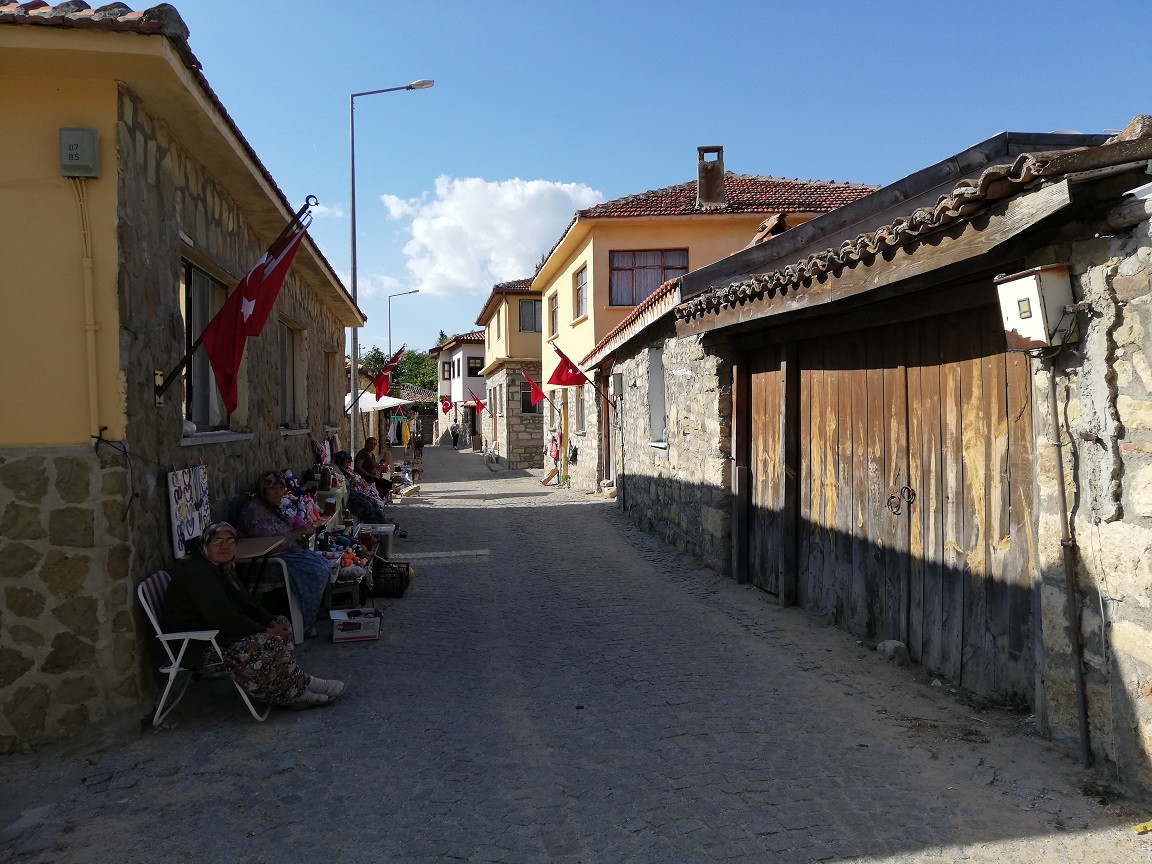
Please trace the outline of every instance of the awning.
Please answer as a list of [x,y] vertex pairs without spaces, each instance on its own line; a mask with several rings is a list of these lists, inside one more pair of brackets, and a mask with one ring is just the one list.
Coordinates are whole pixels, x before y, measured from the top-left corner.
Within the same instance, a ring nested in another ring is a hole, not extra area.
[[[369,390],[361,395],[358,402],[359,412],[364,413],[376,411],[388,410],[403,405],[412,404],[412,400],[401,399],[389,396],[385,396],[378,400],[375,397],[373,392]],[[352,401],[352,396],[348,393],[345,397],[345,410],[351,409]]]

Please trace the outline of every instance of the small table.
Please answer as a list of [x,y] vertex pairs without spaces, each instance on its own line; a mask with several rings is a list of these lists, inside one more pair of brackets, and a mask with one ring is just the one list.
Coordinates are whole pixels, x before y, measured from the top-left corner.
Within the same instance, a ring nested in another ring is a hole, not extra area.
[[283,537],[255,537],[239,539],[236,546],[235,559],[238,563],[245,563],[267,556],[283,547],[285,541]]

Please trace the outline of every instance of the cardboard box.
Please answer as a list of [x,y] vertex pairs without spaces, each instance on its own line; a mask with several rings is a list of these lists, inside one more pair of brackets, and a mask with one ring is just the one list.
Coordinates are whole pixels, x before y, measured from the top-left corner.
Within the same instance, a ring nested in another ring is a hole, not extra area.
[[332,620],[332,642],[346,642],[375,640],[379,638],[382,618],[379,610],[372,608],[360,608],[356,609],[331,610],[329,614]]

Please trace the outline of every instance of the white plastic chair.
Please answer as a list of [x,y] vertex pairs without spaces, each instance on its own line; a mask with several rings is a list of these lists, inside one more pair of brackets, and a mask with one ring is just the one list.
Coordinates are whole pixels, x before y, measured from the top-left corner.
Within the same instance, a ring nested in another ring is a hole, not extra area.
[[[154,715],[153,726],[157,728],[181,700],[193,676],[193,670],[183,667],[183,659],[190,643],[209,643],[223,664],[223,654],[216,640],[217,630],[192,631],[165,633],[159,621],[165,595],[172,578],[166,571],[158,571],[141,582],[137,589],[138,597],[153,628],[168,658],[168,663],[161,665],[160,671],[167,676],[167,681]],[[249,711],[257,721],[265,721],[271,709],[271,704],[261,713],[256,709],[247,693],[229,676]],[[173,695],[173,689],[181,673],[187,673],[183,682]],[[179,648],[174,652],[173,646],[179,642]]]
[[304,628],[300,606],[288,572],[288,566],[282,559],[275,557],[270,557],[262,565],[251,562],[242,562],[265,568],[260,577],[260,586],[255,593],[259,594],[282,587],[285,591],[287,599],[290,621],[293,633],[293,642],[298,645],[304,642]]

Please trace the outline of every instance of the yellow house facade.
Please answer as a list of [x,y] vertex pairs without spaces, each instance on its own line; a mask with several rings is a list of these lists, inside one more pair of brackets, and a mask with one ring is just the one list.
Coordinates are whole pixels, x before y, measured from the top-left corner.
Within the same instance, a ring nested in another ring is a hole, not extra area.
[[[729,255],[748,245],[758,231],[778,233],[871,192],[874,187],[858,184],[794,180],[725,172],[722,147],[698,147],[697,180],[610,201],[577,212],[572,222],[532,279],[532,288],[541,294],[543,311],[542,375],[545,383],[560,362],[556,347],[578,365],[593,353],[595,347],[653,301],[661,285]],[[569,415],[565,454],[576,457],[568,471],[574,488],[594,489],[601,480],[611,479],[610,450],[601,440],[606,429],[602,420],[607,409],[607,380],[596,372],[584,387],[556,388],[541,382],[556,407],[548,406],[545,422],[549,429],[558,429],[564,404]]]
[[512,468],[534,468],[543,465],[540,443],[543,425],[543,404],[532,405],[530,384],[525,375],[539,383],[542,321],[542,303],[529,278],[495,285],[475,323],[484,328],[485,359],[481,372],[486,382],[488,410],[485,426],[485,439],[501,463]]
[[348,432],[343,414],[345,329],[365,320],[317,246],[305,238],[262,335],[247,342],[236,411],[225,413],[202,350],[162,396],[157,396],[156,377],[169,374],[238,280],[245,275],[295,212],[207,84],[178,13],[167,4],[142,12],[69,3],[58,6],[0,5],[0,146],[11,155],[0,164],[0,262],[0,494],[0,753],[94,728],[132,732],[150,709],[154,693],[153,638],[135,600],[135,586],[146,574],[175,566],[168,477],[175,468],[205,466],[213,519],[266,467],[303,469],[314,463],[312,441]]

